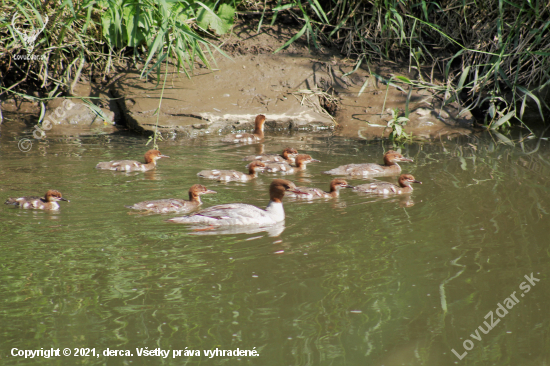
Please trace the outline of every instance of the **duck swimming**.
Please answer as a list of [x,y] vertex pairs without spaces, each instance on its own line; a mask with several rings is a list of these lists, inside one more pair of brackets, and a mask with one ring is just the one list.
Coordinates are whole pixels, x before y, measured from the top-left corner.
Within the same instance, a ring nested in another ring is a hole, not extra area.
[[398,185],[392,183],[380,181],[375,182],[356,186],[353,190],[357,192],[369,193],[373,194],[382,195],[394,195],[407,194],[413,191],[412,183],[422,184],[422,182],[418,181],[410,174],[402,174],[398,180]]
[[189,190],[189,200],[177,199],[164,199],[145,201],[140,202],[130,206],[125,207],[136,210],[146,210],[155,213],[167,213],[171,212],[184,213],[190,212],[198,208],[202,203],[200,196],[203,194],[214,194],[218,192],[211,190],[200,184],[194,184]]
[[106,162],[101,162],[96,165],[96,169],[108,170],[125,172],[142,171],[147,171],[155,169],[156,165],[156,160],[163,158],[169,158],[169,156],[164,155],[160,153],[160,151],[152,149],[145,153],[145,163],[133,160],[117,160]]
[[341,179],[337,178],[330,181],[330,189],[328,193],[318,188],[300,187],[295,188],[299,192],[298,194],[291,192],[287,193],[287,196],[291,197],[307,199],[324,198],[334,198],[339,196],[339,190],[342,188],[355,188],[349,185],[346,180]]
[[276,154],[269,154],[251,155],[242,159],[245,161],[259,160],[267,163],[276,162],[286,162],[289,164],[295,164],[295,158],[298,154],[297,150],[293,148],[285,148],[280,155]]
[[401,167],[396,163],[401,162],[413,162],[413,160],[402,156],[401,154],[389,149],[384,156],[384,165],[374,164],[376,163],[356,164],[350,164],[341,166],[325,172],[323,174],[336,175],[344,175],[355,176],[372,177],[387,176],[398,175],[401,171]]
[[274,179],[269,188],[270,200],[265,210],[252,205],[240,203],[235,203],[219,205],[207,208],[189,216],[176,217],[166,221],[170,222],[200,225],[221,226],[250,225],[264,226],[276,224],[283,221],[285,217],[282,200],[286,192],[295,190],[297,188],[293,182],[283,179]]
[[59,191],[55,190],[48,190],[43,198],[35,196],[14,198],[8,198],[5,202],[5,204],[15,205],[15,206],[26,209],[54,210],[58,210],[60,206],[57,202],[62,201],[70,202],[70,201],[62,197],[62,195]]
[[248,174],[234,170],[204,170],[196,174],[200,177],[208,179],[212,179],[225,182],[234,181],[239,181],[244,182],[256,178],[258,171],[264,171],[266,164],[260,161],[254,161],[248,165],[249,172]]
[[293,174],[306,169],[306,165],[311,162],[320,162],[319,160],[313,159],[310,155],[304,154],[298,154],[295,159],[295,163],[296,167],[293,167],[286,162],[279,162],[267,163],[264,171],[272,173],[277,172],[281,172],[287,174]]
[[224,136],[221,140],[222,142],[237,143],[253,143],[262,141],[264,138],[264,124],[267,116],[261,114],[256,116],[255,121],[255,129],[253,134],[247,133],[231,134]]

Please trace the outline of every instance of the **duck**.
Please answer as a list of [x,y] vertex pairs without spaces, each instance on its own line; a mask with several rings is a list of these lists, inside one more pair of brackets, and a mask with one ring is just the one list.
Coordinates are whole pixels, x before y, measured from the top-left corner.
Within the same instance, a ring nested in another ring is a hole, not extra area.
[[413,191],[412,183],[422,184],[423,183],[415,179],[413,175],[409,174],[401,174],[398,180],[398,185],[392,183],[381,181],[377,181],[372,183],[364,184],[357,186],[352,190],[359,192],[381,195],[395,195],[408,194]]
[[270,200],[265,210],[252,205],[240,203],[233,203],[214,206],[200,211],[188,216],[177,217],[167,220],[167,222],[188,224],[218,226],[242,226],[246,225],[265,226],[276,224],[285,220],[285,214],[282,202],[285,192],[295,191],[296,187],[294,183],[288,180],[282,179],[274,179],[271,183],[269,189]]
[[266,164],[261,161],[254,161],[248,165],[249,174],[234,170],[206,170],[200,171],[197,175],[203,178],[216,180],[225,182],[234,181],[239,181],[243,182],[248,181],[257,177],[257,171],[264,171]]
[[136,210],[146,210],[155,213],[169,213],[173,212],[182,213],[188,213],[198,208],[202,203],[200,196],[204,194],[214,194],[218,192],[211,190],[200,184],[195,184],[189,188],[189,200],[179,199],[164,199],[145,201],[139,202],[133,205],[124,207]]
[[347,183],[347,181],[342,179],[337,178],[330,181],[330,189],[328,193],[318,188],[301,187],[297,187],[298,194],[291,192],[290,191],[287,195],[291,197],[300,198],[310,199],[323,198],[335,198],[339,196],[339,190],[342,188],[355,188]]
[[108,170],[124,172],[142,171],[143,172],[155,169],[156,165],[156,160],[163,158],[169,158],[169,156],[164,155],[160,153],[160,151],[152,149],[145,153],[145,164],[134,160],[117,160],[106,162],[101,162],[96,165],[96,169]]
[[281,172],[287,174],[293,174],[306,169],[306,165],[311,162],[320,162],[319,160],[313,159],[310,155],[304,154],[298,154],[295,159],[295,163],[296,167],[292,166],[286,162],[280,162],[266,163],[265,171],[271,173],[277,172]]
[[269,163],[274,162],[285,162],[289,164],[295,164],[295,158],[298,154],[297,150],[293,148],[288,147],[284,149],[280,155],[276,154],[270,154],[250,155],[243,158],[243,161],[247,161],[258,160]]
[[253,134],[247,133],[231,134],[224,136],[221,140],[222,142],[237,143],[253,143],[263,141],[264,137],[264,124],[266,119],[265,115],[260,114],[256,116],[255,121],[255,129]]
[[26,209],[53,210],[58,210],[60,207],[57,201],[63,201],[70,202],[70,201],[62,197],[62,195],[59,191],[55,190],[48,190],[43,198],[35,196],[24,197],[20,197],[8,198],[5,202],[5,204],[15,205],[15,206]]
[[356,176],[373,177],[399,175],[401,172],[401,168],[396,162],[413,162],[413,160],[408,158],[403,157],[403,155],[392,150],[388,150],[384,155],[384,165],[374,164],[376,163],[358,164],[352,164],[344,165],[328,171],[325,171],[324,174],[335,175],[343,175]]

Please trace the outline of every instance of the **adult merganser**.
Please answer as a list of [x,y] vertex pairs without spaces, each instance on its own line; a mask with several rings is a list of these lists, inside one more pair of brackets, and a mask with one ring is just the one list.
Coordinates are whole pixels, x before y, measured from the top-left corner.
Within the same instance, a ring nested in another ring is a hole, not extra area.
[[342,179],[337,178],[330,181],[330,191],[326,192],[318,188],[301,187],[297,187],[296,191],[300,192],[298,194],[290,192],[286,196],[292,197],[308,199],[323,198],[334,198],[339,196],[339,190],[342,188],[355,188],[349,185],[346,181]]
[[248,165],[249,173],[248,174],[234,170],[204,170],[196,174],[200,177],[208,179],[212,179],[225,182],[234,181],[247,181],[256,178],[258,171],[264,171],[266,164],[260,161],[254,161]]
[[189,200],[177,199],[164,199],[147,201],[143,201],[130,206],[125,206],[125,207],[137,210],[145,210],[156,213],[166,213],[170,212],[185,213],[190,212],[199,207],[202,203],[199,195],[206,194],[214,194],[218,192],[211,190],[200,184],[194,184],[189,190]]
[[292,174],[302,170],[306,170],[306,165],[311,162],[320,162],[319,160],[313,159],[310,155],[304,154],[298,154],[295,159],[295,163],[296,167],[292,167],[292,166],[285,162],[281,162],[267,163],[266,166],[265,171],[272,173],[275,172],[282,172],[288,174]]
[[272,225],[283,221],[285,217],[282,201],[286,191],[293,191],[297,188],[294,183],[290,181],[282,179],[274,179],[269,187],[270,201],[265,210],[259,208],[253,205],[238,203],[218,205],[200,211],[189,216],[177,217],[167,220],[169,222],[217,226],[248,225],[254,225],[261,226]]
[[96,165],[96,169],[130,172],[135,171],[148,171],[154,169],[156,166],[156,160],[163,158],[169,158],[169,156],[164,155],[160,153],[160,151],[152,149],[146,152],[145,157],[145,164],[134,160],[121,160],[117,161],[101,162]]
[[9,204],[17,206],[21,208],[28,209],[53,210],[58,210],[60,206],[56,201],[62,201],[71,202],[63,197],[62,199],[62,194],[56,190],[48,190],[46,193],[44,198],[33,196],[29,197],[9,198],[6,200],[5,204]]
[[284,149],[280,155],[276,154],[269,154],[251,155],[242,159],[246,161],[258,160],[269,163],[274,162],[286,162],[289,164],[295,164],[295,158],[298,154],[297,150],[289,147]]
[[238,143],[250,143],[259,142],[264,139],[264,124],[266,119],[265,115],[258,115],[255,119],[255,129],[253,134],[246,133],[234,134],[230,134],[223,137],[221,141],[223,142]]
[[392,183],[380,181],[375,182],[361,185],[355,187],[354,191],[374,194],[381,195],[392,195],[407,194],[413,191],[411,184],[414,183],[422,184],[422,182],[416,180],[413,175],[407,174],[402,174],[398,179],[399,186]]
[[401,169],[397,162],[413,162],[413,160],[402,156],[402,155],[392,150],[388,150],[384,156],[384,161],[385,165],[381,165],[372,163],[362,164],[352,164],[344,165],[334,169],[324,172],[324,174],[337,175],[366,176],[370,177],[387,176],[398,175],[401,171]]

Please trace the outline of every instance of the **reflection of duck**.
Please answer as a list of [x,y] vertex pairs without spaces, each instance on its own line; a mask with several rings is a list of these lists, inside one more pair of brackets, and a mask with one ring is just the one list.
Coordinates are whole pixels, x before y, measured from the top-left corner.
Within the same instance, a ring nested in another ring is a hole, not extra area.
[[384,161],[385,165],[381,165],[373,163],[361,164],[352,164],[344,165],[328,171],[324,172],[325,174],[334,175],[368,176],[370,177],[398,175],[401,171],[401,169],[397,162],[413,162],[413,160],[404,157],[400,154],[392,150],[388,150],[384,156]]
[[336,178],[331,181],[330,186],[330,191],[326,192],[318,188],[301,187],[297,187],[296,191],[300,193],[295,193],[289,192],[286,196],[292,197],[309,199],[322,198],[333,198],[339,196],[339,190],[342,188],[355,188],[349,185],[346,181],[342,179]]
[[137,210],[145,210],[156,213],[166,213],[171,212],[186,213],[194,210],[199,207],[202,203],[199,195],[206,194],[216,193],[215,191],[209,190],[204,186],[199,184],[194,184],[189,190],[189,200],[177,199],[164,199],[147,201],[143,201],[130,206],[125,207]]
[[293,148],[285,148],[280,155],[276,154],[267,154],[251,155],[243,158],[244,161],[259,160],[265,162],[286,162],[289,164],[294,164],[295,158],[298,154],[297,150]]
[[260,161],[254,161],[248,165],[249,173],[248,174],[234,170],[204,170],[198,173],[197,175],[202,178],[211,179],[228,182],[229,181],[247,181],[257,177],[257,171],[264,171],[266,164]]
[[286,191],[292,191],[296,189],[295,183],[282,179],[274,179],[269,187],[270,199],[266,209],[264,210],[252,205],[239,203],[226,204],[214,206],[200,211],[189,216],[176,217],[166,221],[170,222],[192,224],[219,226],[246,225],[258,225],[262,226],[275,224],[284,220],[285,216],[282,201]]
[[160,151],[152,149],[146,152],[145,157],[145,164],[134,160],[121,160],[117,161],[101,162],[96,165],[96,169],[131,172],[134,171],[148,171],[156,168],[156,160],[163,158],[169,158],[169,156],[164,155],[160,153]]
[[380,181],[375,182],[361,185],[355,187],[354,191],[374,194],[381,195],[395,195],[411,193],[413,189],[411,185],[413,183],[417,183],[422,184],[422,182],[416,180],[413,175],[407,174],[402,174],[398,179],[399,186],[392,183]]
[[265,115],[258,115],[255,119],[255,129],[253,134],[246,133],[238,134],[230,134],[223,137],[221,141],[223,142],[238,143],[250,143],[259,142],[264,139],[264,124],[266,119]]
[[292,174],[306,169],[306,165],[311,162],[320,162],[319,160],[313,159],[310,155],[304,154],[298,154],[295,159],[295,163],[296,167],[292,167],[292,166],[285,162],[279,162],[267,163],[266,166],[265,171],[272,173],[275,172],[280,172],[288,174]]
[[271,225],[265,226],[250,225],[246,226],[239,225],[235,226],[219,226],[213,227],[211,226],[207,227],[195,228],[191,234],[194,235],[206,236],[207,235],[248,234],[253,234],[262,232],[266,232],[268,236],[273,237],[279,236],[285,229],[285,225],[284,221]]
[[69,202],[69,200],[62,198],[62,194],[56,190],[48,190],[46,193],[44,198],[33,196],[29,197],[9,198],[4,203],[14,205],[21,208],[28,209],[53,210],[58,210],[59,206],[58,201],[64,201]]

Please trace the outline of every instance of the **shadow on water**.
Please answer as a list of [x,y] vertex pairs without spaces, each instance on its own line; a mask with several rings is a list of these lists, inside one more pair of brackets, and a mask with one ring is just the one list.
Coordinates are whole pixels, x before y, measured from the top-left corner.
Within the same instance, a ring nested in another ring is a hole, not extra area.
[[[172,350],[257,349],[259,357],[170,356],[161,362],[168,365],[242,363],[264,365],[438,365],[461,362],[467,365],[541,365],[549,363],[548,272],[548,215],[550,211],[550,147],[546,139],[526,139],[518,134],[513,140],[514,146],[488,135],[430,143],[404,145],[401,152],[415,161],[401,167],[422,181],[409,199],[371,197],[343,189],[338,199],[307,201],[285,199],[286,223],[272,232],[259,228],[249,231],[199,231],[162,221],[176,215],[131,215],[124,206],[148,199],[186,198],[189,186],[198,182],[219,193],[203,197],[203,208],[222,203],[243,202],[265,208],[272,175],[262,174],[254,182],[226,184],[200,180],[195,173],[204,168],[244,169],[243,156],[257,153],[258,146],[221,145],[216,138],[162,142],[161,151],[172,158],[160,161],[156,171],[144,174],[95,171],[97,161],[133,158],[140,160],[146,148],[142,139],[128,136],[94,136],[40,141],[29,153],[21,153],[14,138],[1,136],[1,199],[17,195],[42,194],[49,188],[60,190],[71,202],[62,202],[60,212],[36,212],[5,207],[0,210],[0,292],[2,296],[0,342],[2,365],[52,363],[44,358],[29,360],[10,356],[11,349],[84,348],[130,350],[134,357],[56,358],[62,364],[160,364],[158,358],[137,357],[136,348]],[[263,149],[276,154],[289,145],[322,161],[298,174],[284,177],[302,185],[325,188],[332,178],[321,172],[349,162],[380,162],[383,151],[393,148],[383,141],[364,142],[318,134],[269,137]],[[531,273],[540,280],[526,292],[520,286]],[[501,321],[487,332],[488,312]],[[511,306],[501,319],[498,304]],[[367,183],[365,179],[348,179],[351,185]],[[518,303],[505,302],[515,292]]]

